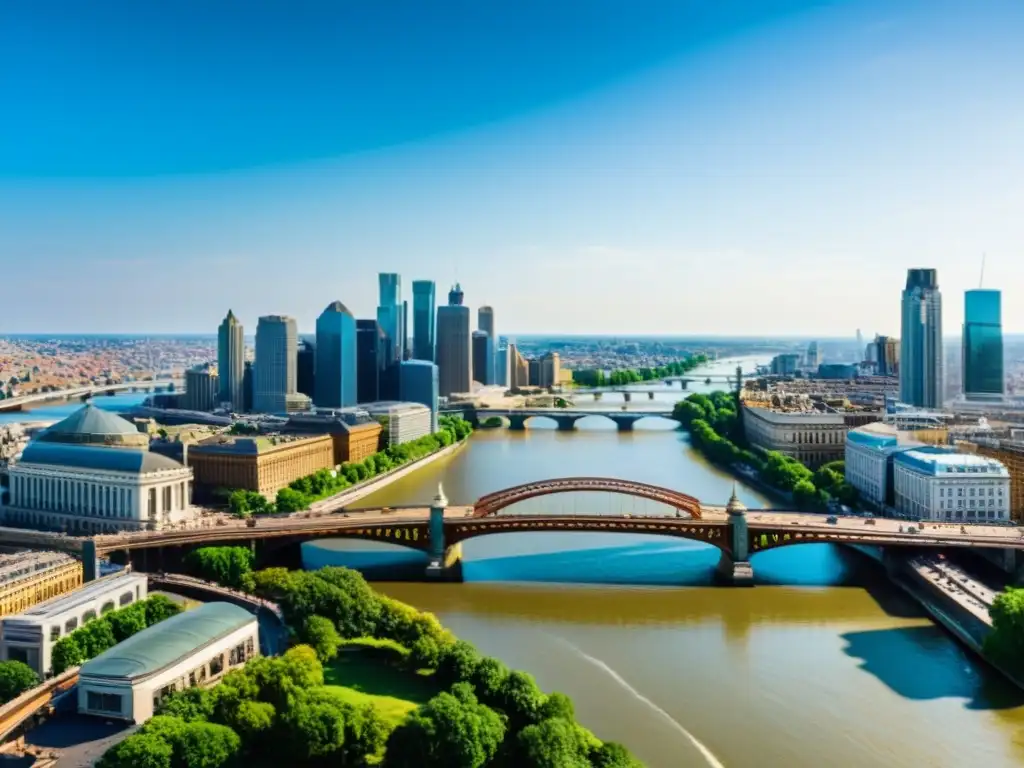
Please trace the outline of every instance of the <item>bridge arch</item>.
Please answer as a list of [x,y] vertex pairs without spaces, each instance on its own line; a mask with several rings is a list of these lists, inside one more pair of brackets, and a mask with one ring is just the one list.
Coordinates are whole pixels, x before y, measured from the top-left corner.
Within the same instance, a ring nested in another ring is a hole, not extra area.
[[624,494],[663,503],[686,512],[694,519],[701,519],[701,505],[699,500],[681,492],[649,484],[613,478],[583,477],[567,477],[526,483],[483,496],[474,505],[472,517],[490,516],[515,503],[529,499],[552,494],[578,492],[603,492]]

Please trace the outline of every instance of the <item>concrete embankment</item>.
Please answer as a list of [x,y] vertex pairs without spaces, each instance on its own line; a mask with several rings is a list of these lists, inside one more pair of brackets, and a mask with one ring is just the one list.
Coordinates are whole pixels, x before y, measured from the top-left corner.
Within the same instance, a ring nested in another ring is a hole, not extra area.
[[344,508],[402,478],[409,474],[440,460],[451,456],[462,448],[470,438],[461,441],[415,461],[365,481],[332,497],[311,504],[311,510],[317,512],[329,511]]

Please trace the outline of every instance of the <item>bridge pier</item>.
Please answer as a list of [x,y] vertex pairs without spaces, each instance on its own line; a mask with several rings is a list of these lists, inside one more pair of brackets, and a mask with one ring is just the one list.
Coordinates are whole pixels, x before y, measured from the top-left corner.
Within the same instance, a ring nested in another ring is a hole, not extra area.
[[507,417],[509,421],[509,430],[521,431],[526,429],[526,419],[529,417],[519,414],[510,413]]
[[444,528],[444,515],[448,502],[439,483],[438,492],[431,504],[428,531],[428,563],[425,575],[429,581],[462,581],[462,551],[461,542],[446,547]]
[[750,561],[748,531],[745,506],[739,501],[734,489],[727,506],[728,526],[726,534],[729,550],[723,551],[716,570],[717,579],[724,585],[749,587],[753,585],[753,571]]
[[579,417],[575,416],[552,416],[557,424],[557,429],[560,431],[573,431],[575,428],[575,423]]
[[638,421],[640,417],[632,416],[609,416],[615,423],[619,432],[629,432],[633,431],[635,423]]

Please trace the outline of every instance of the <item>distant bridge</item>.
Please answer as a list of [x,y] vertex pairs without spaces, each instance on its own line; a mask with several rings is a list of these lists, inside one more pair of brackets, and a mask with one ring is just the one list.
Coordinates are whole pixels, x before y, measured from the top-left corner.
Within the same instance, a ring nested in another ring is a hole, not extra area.
[[655,403],[642,409],[631,410],[620,408],[526,408],[504,409],[480,408],[475,409],[477,420],[498,417],[508,422],[508,428],[512,430],[524,430],[528,421],[533,418],[544,417],[554,420],[559,430],[570,431],[574,429],[577,421],[588,416],[602,416],[615,423],[619,431],[632,431],[635,424],[642,419],[654,417],[663,418],[670,416],[674,405],[670,403],[659,404]]
[[173,385],[176,391],[184,391],[184,380],[178,379],[127,382],[113,384],[93,385],[84,386],[49,392],[39,392],[0,400],[0,411],[9,410],[20,410],[23,406],[37,402],[90,397],[95,395],[128,391],[148,391],[166,389]]

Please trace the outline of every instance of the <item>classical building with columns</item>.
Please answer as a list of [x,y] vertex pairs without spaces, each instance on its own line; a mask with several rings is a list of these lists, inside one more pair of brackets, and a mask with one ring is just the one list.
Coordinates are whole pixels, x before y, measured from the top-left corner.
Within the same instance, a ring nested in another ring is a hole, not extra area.
[[65,531],[75,534],[116,532],[123,530],[156,530],[174,526],[195,516],[191,503],[192,471],[177,461],[149,451],[149,438],[137,430],[133,424],[114,414],[87,403],[83,408],[39,434],[24,450],[20,460],[9,466],[10,504],[2,509],[3,523],[10,525]]

